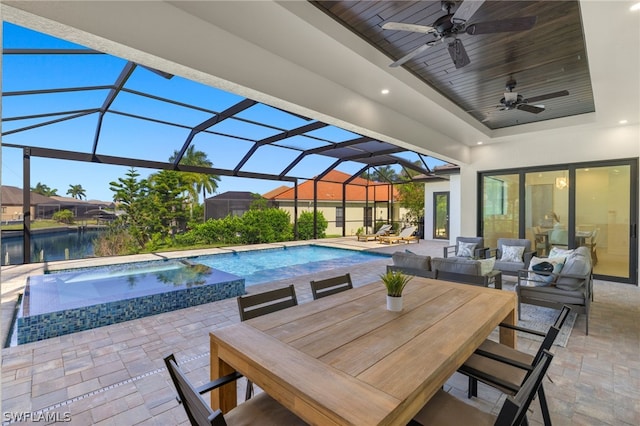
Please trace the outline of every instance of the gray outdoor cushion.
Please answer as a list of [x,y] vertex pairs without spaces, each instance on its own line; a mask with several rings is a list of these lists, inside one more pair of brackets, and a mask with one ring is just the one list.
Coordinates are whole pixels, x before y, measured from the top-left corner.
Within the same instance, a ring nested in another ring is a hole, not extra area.
[[481,265],[477,260],[458,258],[434,258],[431,259],[431,265],[433,270],[471,275],[481,275]]
[[[574,290],[565,290],[557,288],[553,286],[545,287],[536,287],[518,286],[517,290],[520,296],[528,300],[533,299],[552,301],[560,305],[565,304],[584,305],[585,299],[584,289]],[[528,301],[524,303],[529,303]]]
[[[585,283],[591,271],[591,262],[589,257],[580,254],[575,252],[566,259],[565,264],[560,273],[556,282],[556,288],[564,290],[577,290],[586,284]],[[583,278],[568,277],[565,275],[577,275]]]
[[392,254],[392,259],[394,266],[431,271],[431,260],[430,256],[416,255],[418,254],[400,252],[396,252]]
[[525,267],[525,263],[523,262],[513,262],[496,260],[494,267],[494,269],[502,271],[515,272],[522,269],[526,269]]

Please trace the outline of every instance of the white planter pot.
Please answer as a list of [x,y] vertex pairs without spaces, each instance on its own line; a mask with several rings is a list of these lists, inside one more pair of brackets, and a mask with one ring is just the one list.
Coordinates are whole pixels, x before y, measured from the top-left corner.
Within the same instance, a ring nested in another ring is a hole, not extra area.
[[398,297],[394,297],[390,296],[387,295],[387,310],[397,312],[402,311],[403,307],[403,298],[402,296]]

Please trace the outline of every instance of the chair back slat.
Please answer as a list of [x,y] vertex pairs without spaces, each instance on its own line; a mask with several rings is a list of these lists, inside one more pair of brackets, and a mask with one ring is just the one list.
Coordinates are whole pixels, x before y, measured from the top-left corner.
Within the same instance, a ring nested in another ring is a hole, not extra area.
[[187,378],[183,372],[178,366],[173,355],[169,355],[164,360],[178,394],[179,399],[183,406],[192,425],[197,426],[227,426],[220,410],[213,411],[206,403]]
[[310,283],[314,300],[323,297],[338,293],[353,288],[352,282],[349,272],[347,274],[322,280],[311,281]]
[[571,308],[565,305],[562,309],[555,322],[549,329],[544,338],[533,360],[532,365],[535,366],[539,362],[543,355],[544,351],[550,350],[558,335],[571,309]]
[[295,289],[293,285],[289,285],[288,287],[272,290],[257,294],[243,296],[239,296],[237,300],[241,322],[250,319],[297,305],[297,298],[295,293]]
[[541,385],[553,357],[550,352],[545,351],[541,359],[514,397],[508,396],[505,401],[495,423],[495,426],[510,426],[522,424],[528,409],[532,401]]

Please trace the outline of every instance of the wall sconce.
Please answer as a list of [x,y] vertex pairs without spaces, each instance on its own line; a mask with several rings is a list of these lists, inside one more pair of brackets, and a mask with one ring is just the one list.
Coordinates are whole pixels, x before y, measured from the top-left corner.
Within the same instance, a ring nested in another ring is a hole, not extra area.
[[555,184],[556,188],[561,190],[562,189],[566,188],[568,186],[568,182],[566,177],[557,177],[555,180]]

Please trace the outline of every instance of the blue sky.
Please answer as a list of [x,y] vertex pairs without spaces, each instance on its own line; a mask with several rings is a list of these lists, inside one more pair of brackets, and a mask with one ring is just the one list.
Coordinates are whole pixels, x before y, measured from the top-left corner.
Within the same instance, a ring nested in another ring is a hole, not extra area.
[[[193,127],[245,98],[178,77],[166,79],[142,67],[137,67],[127,82],[125,88],[197,106],[203,110],[195,110],[121,91],[111,108],[124,113],[151,117],[157,120],[178,123],[186,128],[136,119],[123,115],[109,113],[105,115],[98,145],[98,154],[166,162],[174,151],[181,147]],[[76,87],[93,87],[113,84],[126,63],[123,59],[105,55],[3,55],[3,92]],[[263,104],[258,104],[240,113],[239,118],[268,124],[274,128],[260,126],[241,120],[227,119],[212,127],[217,134],[199,133],[191,144],[205,152],[216,168],[233,169],[253,144],[245,139],[258,140],[311,122]],[[65,195],[71,185],[81,184],[89,199],[112,200],[109,182],[124,176],[129,167],[105,165],[31,157],[31,187],[40,182],[58,190],[58,195]],[[3,143],[85,152],[91,152],[99,114],[94,114],[11,134],[7,132],[65,116],[6,121],[2,125]],[[87,109],[100,107],[109,92],[107,88],[66,93],[3,96],[2,113],[3,118]],[[359,135],[330,126],[302,136],[287,139],[278,146],[262,146],[241,170],[278,175],[300,152],[292,148],[307,149],[355,138]],[[76,48],[80,46],[7,23],[3,23],[3,48]],[[2,152],[2,184],[22,187],[22,150],[3,147]],[[232,190],[264,193],[284,183],[279,181],[269,181],[221,176],[218,193]],[[310,154],[292,170],[288,175],[311,177],[326,170],[336,159]],[[360,163],[346,162],[337,169],[352,175],[362,167]],[[157,170],[137,169],[143,178]],[[419,157],[412,153],[403,156],[412,161]]]

